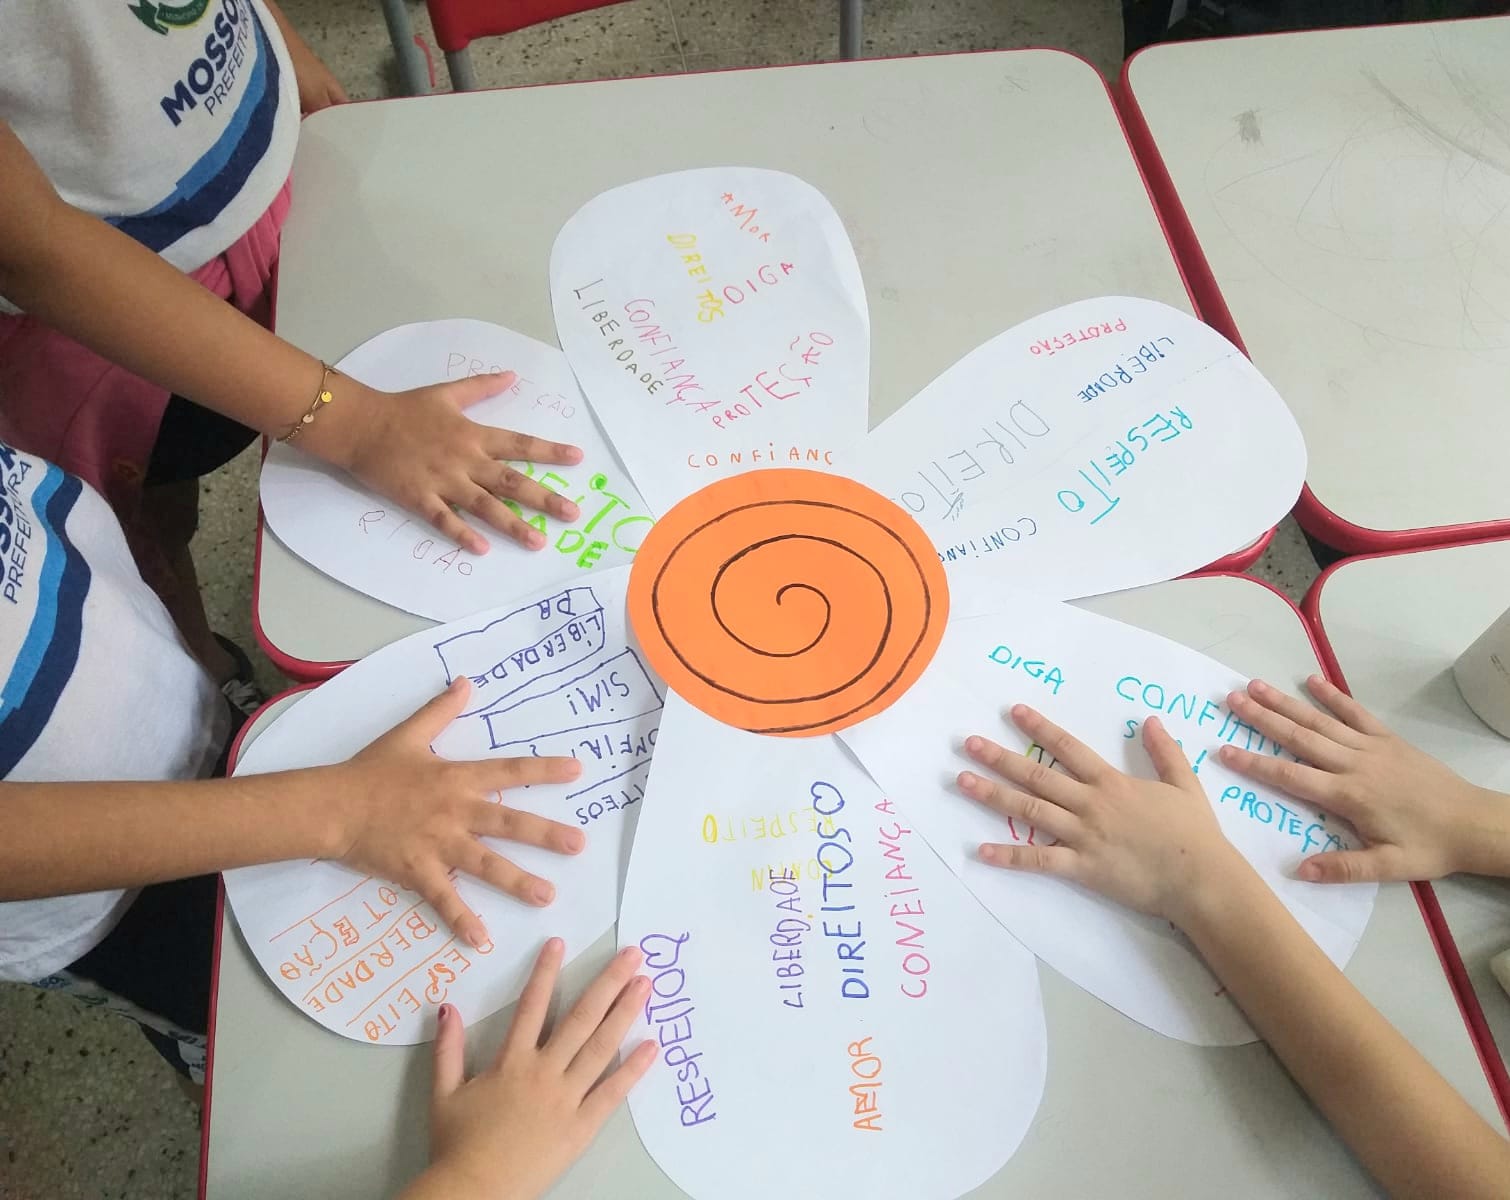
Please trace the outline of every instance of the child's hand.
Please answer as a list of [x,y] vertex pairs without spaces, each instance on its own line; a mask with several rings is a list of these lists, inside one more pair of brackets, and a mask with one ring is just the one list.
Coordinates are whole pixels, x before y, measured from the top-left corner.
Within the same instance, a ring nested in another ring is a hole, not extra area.
[[999,813],[1031,824],[1056,842],[1045,845],[981,845],[980,858],[991,865],[1050,874],[1077,882],[1129,907],[1182,925],[1190,905],[1226,873],[1247,868],[1224,836],[1211,805],[1179,747],[1155,717],[1143,722],[1143,743],[1159,775],[1159,782],[1130,777],[1108,765],[1094,752],[1026,705],[1011,708],[1012,721],[1071,773],[1067,775],[980,737],[969,737],[965,748],[972,758],[1021,789],[967,771],[959,774],[958,784],[967,795]]
[[1510,874],[1510,798],[1473,785],[1436,760],[1394,734],[1357,702],[1317,675],[1306,680],[1309,692],[1327,711],[1322,711],[1257,679],[1228,697],[1229,708],[1243,720],[1305,761],[1301,764],[1224,746],[1219,755],[1222,764],[1263,784],[1283,790],[1347,820],[1368,844],[1366,849],[1318,853],[1300,863],[1296,876],[1311,882],[1432,879],[1457,871]]
[[489,850],[478,838],[486,835],[571,855],[580,852],[586,839],[579,829],[490,801],[489,797],[504,790],[532,784],[565,782],[579,777],[581,765],[570,757],[525,757],[453,763],[434,754],[429,745],[461,712],[471,691],[468,679],[460,675],[448,689],[341,766],[328,769],[339,782],[331,791],[339,826],[329,858],[420,893],[452,930],[476,947],[489,939],[481,919],[463,903],[449,875],[459,869],[534,907],[550,904],[555,887]]
[[483,425],[466,418],[464,409],[504,390],[516,381],[512,371],[477,376],[397,394],[383,393],[342,376],[331,384],[337,397],[301,435],[298,445],[346,469],[367,486],[404,506],[463,548],[480,555],[488,550],[488,541],[452,510],[466,511],[533,551],[545,547],[546,537],[508,509],[502,497],[562,520],[576,520],[578,505],[541,485],[500,460],[572,465],[582,461],[581,449]]
[[348,97],[340,82],[297,32],[280,16],[279,24],[294,71],[300,104],[300,112],[307,115],[335,104],[348,103]]
[[649,980],[634,974],[643,959],[637,947],[625,948],[584,991],[573,1008],[541,1046],[542,1030],[564,951],[560,938],[548,940],[522,993],[512,1025],[493,1065],[468,1083],[463,1078],[464,1031],[459,1013],[448,1004],[440,1009],[431,1118],[432,1166],[420,1184],[451,1200],[533,1200],[541,1195],[588,1146],[599,1130],[656,1058],[656,1043],[645,1040],[614,1071],[600,1081],[650,994]]

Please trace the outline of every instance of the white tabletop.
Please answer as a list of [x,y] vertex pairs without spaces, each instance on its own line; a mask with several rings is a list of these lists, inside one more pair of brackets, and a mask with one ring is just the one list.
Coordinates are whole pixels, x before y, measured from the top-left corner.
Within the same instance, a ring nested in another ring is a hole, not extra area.
[[[1049,1036],[1049,1074],[1041,1108],[1021,1147],[999,1175],[972,1194],[979,1197],[1327,1196],[1374,1196],[1376,1191],[1263,1045],[1207,1049],[1165,1039],[1116,1012],[1047,967],[1039,967]],[[208,1144],[208,1195],[214,1199],[313,1196],[370,1200],[392,1193],[423,1161],[430,1048],[372,1048],[334,1037],[295,1010],[257,968],[227,913],[222,938]],[[1182,580],[1084,602],[1086,607],[1186,642],[1246,672],[1292,684],[1318,668],[1307,631],[1289,602],[1252,580],[1223,576]],[[1381,887],[1375,913],[1347,973],[1485,1116],[1498,1122],[1494,1103],[1409,888]],[[651,1200],[681,1195],[642,1150],[627,1112],[622,1110],[552,1194],[559,1200],[609,1196]],[[568,970],[565,991],[574,992],[613,952],[607,935]],[[501,1012],[471,1031],[470,1046],[479,1060],[500,1042],[509,1014]]]
[[1503,485],[1503,448],[1510,439],[1510,408],[1504,401],[1510,361],[1510,17],[1480,20],[1310,32],[1159,45],[1135,55],[1124,75],[1249,354],[1287,401],[1303,428],[1311,455],[1308,480],[1318,502],[1341,520],[1387,534],[1373,548],[1396,544],[1405,530],[1493,521],[1510,533],[1510,493]]
[[[1347,562],[1326,577],[1318,592],[1319,620],[1352,694],[1396,731],[1476,783],[1510,793],[1510,742],[1481,722],[1463,701],[1450,672],[1457,657],[1510,605],[1510,540]],[[1489,972],[1489,958],[1510,946],[1510,882],[1462,877],[1437,883],[1434,888],[1501,1054],[1510,1050],[1510,1000]]]
[[[295,200],[282,240],[276,328],[285,337],[332,362],[385,327],[458,315],[490,320],[555,344],[546,267],[558,229],[577,208],[603,190],[656,173],[725,162],[792,171],[824,192],[845,222],[864,273],[872,321],[872,422],[878,422],[979,343],[1038,312],[1098,293],[1143,295],[1191,312],[1189,300],[1101,78],[1085,62],[1055,50],[1030,50],[663,77],[421,98],[328,108],[304,122],[293,175]],[[288,659],[322,662],[353,660],[425,624],[318,574],[264,532],[255,608],[264,637]]]

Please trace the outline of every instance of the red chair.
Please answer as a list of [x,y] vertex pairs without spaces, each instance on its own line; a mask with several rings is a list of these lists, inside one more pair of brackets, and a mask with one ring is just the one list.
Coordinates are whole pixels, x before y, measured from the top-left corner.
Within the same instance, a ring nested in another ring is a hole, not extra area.
[[474,90],[477,85],[468,50],[473,38],[503,35],[565,16],[622,2],[622,0],[426,0],[437,43],[444,52],[454,86],[458,90]]

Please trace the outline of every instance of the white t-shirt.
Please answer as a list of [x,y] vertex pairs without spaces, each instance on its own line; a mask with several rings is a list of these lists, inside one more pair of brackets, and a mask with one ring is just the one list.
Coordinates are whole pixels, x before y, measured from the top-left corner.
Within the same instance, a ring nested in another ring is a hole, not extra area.
[[296,80],[279,29],[259,0],[181,0],[85,2],[78,0],[0,0],[0,119],[9,124],[66,202],[110,222],[184,271],[193,271],[234,244],[266,212],[290,173],[298,133],[299,105]]
[[[141,579],[113,512],[96,492],[59,468],[0,443],[0,781],[25,782],[192,779],[210,774],[226,736],[230,716],[211,679],[184,647],[164,606]],[[0,903],[0,979],[32,981],[65,967],[90,950],[111,930],[134,893],[111,891],[47,899]]]

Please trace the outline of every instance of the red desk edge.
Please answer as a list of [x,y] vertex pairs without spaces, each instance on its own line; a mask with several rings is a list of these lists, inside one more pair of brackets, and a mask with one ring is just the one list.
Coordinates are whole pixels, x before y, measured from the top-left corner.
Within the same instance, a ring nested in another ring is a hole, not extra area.
[[[1411,884],[1480,1061],[1505,1123],[1510,1127],[1510,1076],[1451,933],[1446,917],[1429,883],[1417,882]],[[1309,627],[1326,675],[1334,684],[1351,695],[1342,667],[1327,635],[1321,616],[1322,595],[1329,580],[1337,572],[1359,562],[1507,541],[1502,537],[1481,537],[1473,540],[1438,546],[1392,549],[1346,559],[1330,566],[1316,579],[1302,600],[1301,612]]]
[[[1178,243],[1180,230],[1177,222],[1174,237],[1156,191],[1157,171],[1153,184],[1135,140],[1138,125],[1130,134],[1128,117],[1123,111],[1113,87],[1084,56],[1060,48],[1032,46],[1012,50],[964,51],[939,54],[858,60],[863,63],[921,57],[939,58],[982,53],[1052,52],[1078,60],[1094,73],[1106,92],[1107,100],[1163,235],[1173,263],[1197,317],[1221,331],[1241,349],[1243,345],[1218,321],[1209,318],[1199,288],[1194,286]],[[256,641],[278,669],[295,681],[319,681],[335,675],[351,661],[313,661],[301,659],[280,649],[264,631],[260,617],[262,552],[266,526],[259,502],[256,532],[251,621]],[[1251,567],[1270,545],[1276,531],[1272,527],[1252,543],[1196,571],[1193,575],[1239,573]],[[717,74],[774,69],[769,65],[681,73],[685,75]],[[272,285],[271,308],[275,329],[279,279],[275,269]],[[447,97],[465,93],[453,93],[395,99],[443,101]],[[836,66],[840,63],[797,63],[788,66]],[[571,85],[543,83],[525,86],[533,88]],[[1226,314],[1225,306],[1210,311],[1219,316]],[[389,103],[387,98],[357,103]],[[521,90],[513,87],[482,90]],[[1303,491],[1301,504],[1310,493]],[[602,79],[576,82],[607,82]]]
[[[1132,64],[1145,53],[1172,45],[1196,44],[1203,41],[1233,41],[1307,33],[1325,33],[1337,30],[1306,30],[1269,33],[1175,43],[1163,42],[1144,47],[1125,59],[1114,96],[1130,144],[1170,243],[1199,315],[1251,358],[1135,95],[1131,79]],[[1350,522],[1323,505],[1307,483],[1293,512],[1301,526],[1316,539],[1348,555],[1437,547],[1469,541],[1510,536],[1510,518],[1406,530],[1377,530]],[[1505,17],[1488,16],[1457,19],[1461,21],[1510,19]],[[1390,23],[1393,24],[1440,24],[1444,21]]]
[[[202,1114],[197,1194],[199,1200],[205,1200],[207,1193],[216,1032],[218,1013],[218,997],[225,901],[223,875],[217,878],[217,896],[210,984],[203,1110]],[[226,770],[227,776],[233,773],[248,733],[271,707],[290,696],[311,690],[318,685],[313,682],[306,682],[285,690],[269,698],[245,723],[232,740],[228,754]]]

